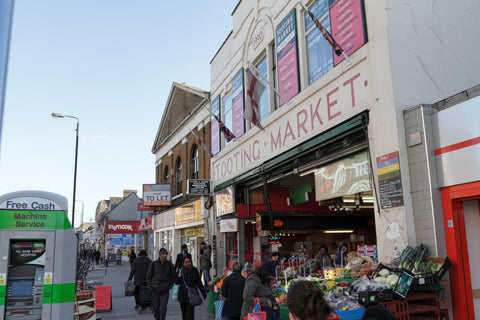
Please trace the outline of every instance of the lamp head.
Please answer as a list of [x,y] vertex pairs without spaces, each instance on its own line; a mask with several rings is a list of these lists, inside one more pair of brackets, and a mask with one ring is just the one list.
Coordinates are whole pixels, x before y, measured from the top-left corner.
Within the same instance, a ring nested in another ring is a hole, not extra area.
[[50,115],[54,118],[63,118],[66,116],[63,114],[57,113],[53,113]]

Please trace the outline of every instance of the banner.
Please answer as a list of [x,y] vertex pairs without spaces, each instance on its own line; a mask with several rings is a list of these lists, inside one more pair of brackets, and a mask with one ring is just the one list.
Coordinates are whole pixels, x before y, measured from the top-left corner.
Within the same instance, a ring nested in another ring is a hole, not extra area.
[[138,223],[136,221],[134,222],[106,222],[105,227],[105,233],[108,234],[125,234],[136,233],[138,232],[137,227]]

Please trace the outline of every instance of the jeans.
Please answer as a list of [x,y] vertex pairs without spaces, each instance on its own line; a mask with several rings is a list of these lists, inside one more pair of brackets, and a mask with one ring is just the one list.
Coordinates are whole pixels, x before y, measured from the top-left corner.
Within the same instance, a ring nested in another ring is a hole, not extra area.
[[208,282],[212,281],[211,280],[209,270],[211,269],[206,269],[202,271],[204,281],[204,285],[205,291],[209,292],[208,291]]
[[157,292],[156,291],[152,293],[152,304],[154,315],[155,320],[164,320],[166,319],[167,307],[169,296],[169,291],[161,292],[163,293]]
[[194,320],[194,309],[195,307],[187,303],[180,303],[180,305],[182,313],[182,320]]

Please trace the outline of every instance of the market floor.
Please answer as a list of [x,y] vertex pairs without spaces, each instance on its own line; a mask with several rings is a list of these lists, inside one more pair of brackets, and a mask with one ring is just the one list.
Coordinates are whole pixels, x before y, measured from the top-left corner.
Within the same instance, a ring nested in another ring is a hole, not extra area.
[[[124,284],[128,278],[130,270],[130,265],[127,261],[120,266],[111,263],[107,269],[107,285],[112,285],[112,310],[109,312],[98,312],[95,319],[109,320],[130,319],[153,319],[153,313],[148,310],[142,312],[140,315],[137,309],[134,308],[135,304],[133,296],[129,297],[124,297]],[[167,309],[167,320],[182,320],[181,312],[179,303],[171,301],[171,293]],[[211,320],[215,317],[207,312],[208,301],[204,301],[203,304],[195,308],[195,320]]]

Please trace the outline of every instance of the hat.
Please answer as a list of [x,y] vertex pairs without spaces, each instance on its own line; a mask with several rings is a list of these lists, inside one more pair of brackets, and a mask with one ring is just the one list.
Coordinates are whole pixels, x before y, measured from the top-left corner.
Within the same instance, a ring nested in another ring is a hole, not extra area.
[[274,277],[276,275],[275,271],[276,267],[275,262],[269,259],[269,260],[264,261],[259,267],[259,270],[266,274],[266,275]]
[[165,248],[161,248],[159,251],[159,255],[168,254],[168,252]]

